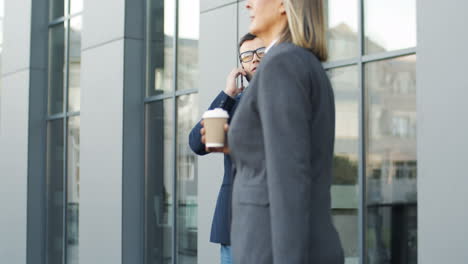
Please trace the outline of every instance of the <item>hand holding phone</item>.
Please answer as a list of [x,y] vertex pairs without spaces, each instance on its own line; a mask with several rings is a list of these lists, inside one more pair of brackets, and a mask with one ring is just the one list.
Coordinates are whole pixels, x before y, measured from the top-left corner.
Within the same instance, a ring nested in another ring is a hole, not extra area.
[[[226,87],[224,91],[226,94],[233,98],[243,91],[244,86],[243,85],[243,81],[242,76],[246,75],[246,73],[244,69],[240,68],[234,68],[228,76],[226,82]],[[240,77],[241,79],[240,83],[240,87],[238,86],[238,82],[237,78]]]
[[240,76],[241,80],[241,87],[244,87],[243,78],[244,80],[243,75]]

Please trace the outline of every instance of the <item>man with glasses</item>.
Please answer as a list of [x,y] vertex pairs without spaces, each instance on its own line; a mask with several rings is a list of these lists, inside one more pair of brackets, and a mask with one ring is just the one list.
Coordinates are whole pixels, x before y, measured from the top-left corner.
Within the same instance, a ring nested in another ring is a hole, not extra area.
[[[239,56],[241,67],[233,69],[226,79],[226,87],[214,100],[208,109],[221,108],[227,111],[230,117],[228,122],[230,122],[241,97],[244,89],[242,80],[243,76],[250,82],[259,65],[261,59],[265,54],[265,49],[262,40],[249,33],[240,39],[239,48]],[[224,157],[224,171],[223,182],[218,196],[214,215],[211,229],[210,242],[221,244],[221,264],[232,264],[232,258],[230,244],[231,206],[233,177],[232,166],[230,156],[226,154]],[[194,152],[199,155],[205,155],[209,153],[201,141],[201,130],[203,127],[199,121],[191,131],[189,137],[189,145]],[[242,85],[238,87],[236,80],[240,75]]]

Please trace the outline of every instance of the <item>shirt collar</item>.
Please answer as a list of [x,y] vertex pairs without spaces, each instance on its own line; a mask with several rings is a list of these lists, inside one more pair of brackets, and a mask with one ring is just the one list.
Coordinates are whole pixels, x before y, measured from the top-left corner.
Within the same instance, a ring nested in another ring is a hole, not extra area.
[[278,42],[279,38],[277,38],[266,48],[265,53],[266,53]]

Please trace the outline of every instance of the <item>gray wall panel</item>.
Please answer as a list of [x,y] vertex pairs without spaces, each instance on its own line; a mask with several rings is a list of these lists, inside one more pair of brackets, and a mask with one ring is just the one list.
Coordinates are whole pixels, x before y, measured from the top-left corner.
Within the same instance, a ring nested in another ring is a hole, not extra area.
[[233,4],[234,5],[235,5],[237,1],[235,0],[200,0],[200,8],[201,12],[204,12],[212,9],[221,8],[224,6]]
[[[237,26],[237,5],[231,5],[229,6],[202,14],[200,18],[200,42],[199,47],[200,69],[199,110],[200,116],[207,108],[217,94],[225,88],[226,78],[232,68],[236,66]],[[202,264],[219,262],[219,246],[209,242],[211,228],[211,224],[217,197],[222,180],[223,172],[223,158],[221,154],[212,154],[198,158],[198,211],[198,263]],[[216,59],[222,56],[222,59]]]
[[466,72],[468,57],[468,41],[466,11],[468,7],[468,1],[450,0],[445,1],[427,0],[417,0],[418,18],[418,61],[417,66],[418,118],[418,235],[419,263],[429,264],[434,263],[466,263],[468,258],[468,232],[466,226],[468,220],[467,199],[468,174],[466,166],[468,159],[466,151],[468,147],[468,124],[466,116],[468,112],[466,100],[468,96],[468,80]]
[[122,227],[122,145],[123,101],[123,59],[124,41],[120,40],[82,52],[82,83],[81,106],[81,151],[80,156],[81,164],[79,236],[80,240],[80,263],[91,263],[110,264],[121,263]]
[[26,70],[4,77],[2,85],[0,129],[0,206],[2,213],[0,220],[0,261],[3,263],[14,264],[26,264],[27,200],[28,131],[29,76],[29,71]]
[[246,6],[246,1],[241,1],[243,2],[239,2],[238,7],[239,8],[238,13],[238,29],[239,39],[247,33],[249,32],[250,19],[249,18],[249,11],[246,9],[245,4]]
[[84,0],[83,25],[83,29],[86,30],[86,34],[83,34],[82,41],[82,48],[85,49],[118,39],[123,38],[124,34],[125,6],[125,0]]
[[5,6],[4,10],[8,10],[5,14],[3,29],[4,35],[4,40],[2,57],[2,74],[6,74],[15,72],[21,69],[25,69],[29,67],[29,57],[31,29],[31,0],[5,0]]

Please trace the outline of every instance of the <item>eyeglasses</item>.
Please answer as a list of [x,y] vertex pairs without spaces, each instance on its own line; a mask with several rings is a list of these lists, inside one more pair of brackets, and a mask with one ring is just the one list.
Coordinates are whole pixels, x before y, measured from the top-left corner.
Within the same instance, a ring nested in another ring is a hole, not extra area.
[[259,59],[263,58],[264,57],[266,48],[264,47],[262,47],[255,50],[246,51],[241,53],[239,56],[240,60],[242,63],[246,63],[252,61],[254,57],[254,54],[256,54]]

